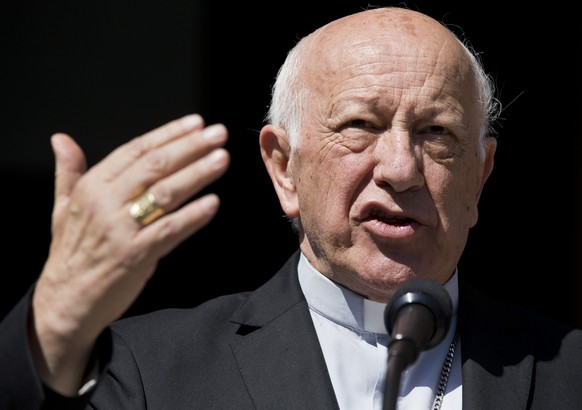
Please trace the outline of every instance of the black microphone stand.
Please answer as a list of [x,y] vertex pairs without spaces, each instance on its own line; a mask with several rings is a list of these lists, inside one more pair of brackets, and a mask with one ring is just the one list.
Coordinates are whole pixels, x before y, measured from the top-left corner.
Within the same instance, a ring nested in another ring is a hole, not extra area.
[[396,410],[397,398],[398,398],[401,376],[402,373],[407,366],[407,361],[402,359],[400,356],[393,356],[391,355],[388,360],[388,365],[386,377],[385,386],[383,405],[383,410]]
[[444,338],[450,324],[452,308],[450,297],[445,289],[431,280],[416,279],[410,281],[399,288],[394,294],[384,313],[385,325],[392,338],[388,345],[388,358],[383,401],[383,410],[396,410],[402,372],[417,359],[420,352],[435,346]]
[[[418,340],[426,333],[425,329],[430,329],[434,321],[433,314],[429,309],[422,305],[413,306],[409,305],[401,308],[399,314],[402,319],[399,323],[404,324],[403,329],[398,328],[398,326],[394,328],[392,339],[388,345],[388,364],[385,383],[384,399],[383,410],[396,410],[396,405],[400,386],[401,374],[407,367],[415,362],[422,347],[417,346]],[[412,314],[414,315],[414,321],[405,320]],[[416,326],[407,326],[413,322]]]

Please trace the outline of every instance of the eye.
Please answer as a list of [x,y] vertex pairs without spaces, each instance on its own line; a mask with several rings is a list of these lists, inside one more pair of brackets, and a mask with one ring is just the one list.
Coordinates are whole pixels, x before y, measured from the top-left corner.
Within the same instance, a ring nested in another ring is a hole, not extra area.
[[349,128],[368,129],[373,128],[373,124],[368,121],[361,119],[353,119],[355,120],[351,120],[346,123],[345,128]]
[[450,159],[461,154],[462,148],[458,140],[452,132],[445,127],[436,125],[431,125],[421,129],[416,133],[417,137],[421,142],[425,152],[436,161],[442,161]]
[[437,136],[442,136],[451,135],[449,131],[444,127],[436,125],[432,125],[430,126],[423,128],[425,129],[420,130],[420,134],[428,136],[432,135]]
[[368,147],[375,141],[378,130],[372,122],[361,119],[352,119],[343,123],[336,134],[337,140],[338,143],[350,151],[355,153],[364,151]]

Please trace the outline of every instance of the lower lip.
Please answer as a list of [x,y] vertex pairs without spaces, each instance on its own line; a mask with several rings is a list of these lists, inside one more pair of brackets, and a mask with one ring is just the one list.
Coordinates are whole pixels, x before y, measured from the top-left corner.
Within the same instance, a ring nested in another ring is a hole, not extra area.
[[376,219],[370,219],[361,224],[373,237],[386,240],[396,240],[407,239],[413,236],[413,234],[418,230],[418,223],[411,223],[399,225],[397,224],[389,224]]

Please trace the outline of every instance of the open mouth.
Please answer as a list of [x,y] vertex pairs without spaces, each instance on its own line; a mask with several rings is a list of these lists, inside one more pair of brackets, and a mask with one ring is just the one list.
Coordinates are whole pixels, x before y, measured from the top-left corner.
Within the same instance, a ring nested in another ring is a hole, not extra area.
[[376,220],[386,224],[397,226],[403,226],[412,224],[416,222],[413,218],[397,215],[387,213],[379,209],[371,209],[367,216],[362,220]]

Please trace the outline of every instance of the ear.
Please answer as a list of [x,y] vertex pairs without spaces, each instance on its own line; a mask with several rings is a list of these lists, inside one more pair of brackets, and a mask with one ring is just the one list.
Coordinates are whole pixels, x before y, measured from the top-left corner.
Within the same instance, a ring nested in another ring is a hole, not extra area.
[[492,136],[488,136],[484,142],[485,146],[485,155],[483,173],[481,179],[481,185],[478,194],[477,200],[478,200],[484,187],[485,183],[491,174],[493,170],[494,164],[494,158],[496,150],[497,144],[497,139]]
[[288,140],[287,133],[282,129],[271,124],[267,124],[262,128],[259,136],[260,140],[261,155],[278,197],[281,206],[286,215],[291,218],[299,216],[297,193],[290,167],[291,149]]

